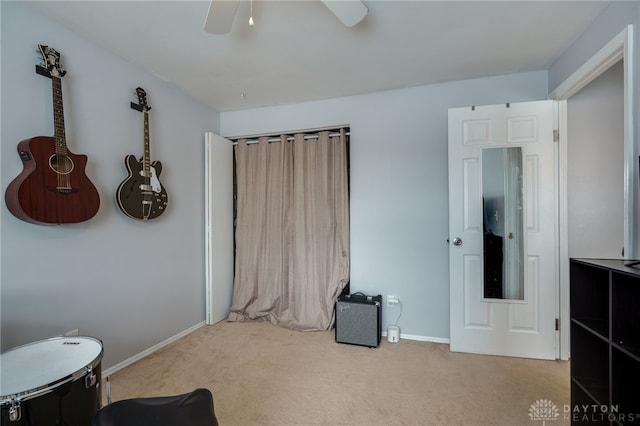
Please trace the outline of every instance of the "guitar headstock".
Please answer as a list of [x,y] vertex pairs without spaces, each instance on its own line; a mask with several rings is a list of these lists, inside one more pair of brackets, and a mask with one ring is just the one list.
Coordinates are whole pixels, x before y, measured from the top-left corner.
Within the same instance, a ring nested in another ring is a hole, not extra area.
[[136,87],[136,92],[138,100],[138,104],[131,103],[131,107],[138,110],[138,111],[145,112],[149,111],[151,108],[148,104],[146,91],[140,87],[138,87],[137,89]]
[[38,45],[40,53],[42,57],[43,63],[43,67],[46,71],[49,77],[56,77],[61,78],[66,74],[66,70],[63,69],[60,62],[60,53],[54,49],[48,46],[44,45]]

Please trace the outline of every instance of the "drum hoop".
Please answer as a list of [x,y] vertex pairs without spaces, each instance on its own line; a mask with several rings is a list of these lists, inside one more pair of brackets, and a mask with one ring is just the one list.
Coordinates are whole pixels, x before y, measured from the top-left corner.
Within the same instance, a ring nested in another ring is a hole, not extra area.
[[[0,396],[0,405],[24,401],[35,398],[52,391],[56,388],[66,383],[75,381],[80,378],[84,377],[89,371],[91,371],[100,364],[104,354],[104,348],[101,340],[93,337],[85,336],[74,336],[75,339],[81,338],[93,340],[100,344],[100,353],[88,364],[73,373],[53,382],[24,391],[13,394],[4,395]],[[16,350],[20,348],[44,342],[67,339],[70,337],[54,337],[22,345],[10,350]]]

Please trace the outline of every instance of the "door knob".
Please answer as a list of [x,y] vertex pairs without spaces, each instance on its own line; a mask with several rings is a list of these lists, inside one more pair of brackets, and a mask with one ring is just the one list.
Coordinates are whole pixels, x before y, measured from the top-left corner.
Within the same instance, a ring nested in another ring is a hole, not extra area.
[[455,246],[461,246],[462,244],[462,239],[458,237],[457,237],[453,239],[452,242]]

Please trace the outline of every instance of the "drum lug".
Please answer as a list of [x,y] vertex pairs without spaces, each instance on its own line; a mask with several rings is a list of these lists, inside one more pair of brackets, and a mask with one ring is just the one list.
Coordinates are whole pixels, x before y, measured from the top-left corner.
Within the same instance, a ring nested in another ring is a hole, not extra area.
[[87,370],[87,376],[85,376],[85,388],[89,388],[94,387],[97,381],[97,377],[96,375],[92,373],[92,369],[91,367],[87,367],[86,372]]
[[11,400],[11,406],[9,409],[9,420],[12,422],[16,422],[21,420],[21,411],[20,402],[15,400]]

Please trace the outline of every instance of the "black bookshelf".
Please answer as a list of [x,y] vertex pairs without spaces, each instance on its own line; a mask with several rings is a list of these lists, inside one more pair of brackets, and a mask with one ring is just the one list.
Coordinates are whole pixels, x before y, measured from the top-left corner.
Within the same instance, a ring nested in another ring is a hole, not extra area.
[[571,404],[573,425],[640,425],[640,263],[629,266],[631,261],[603,259],[571,259],[570,265],[571,345]]

